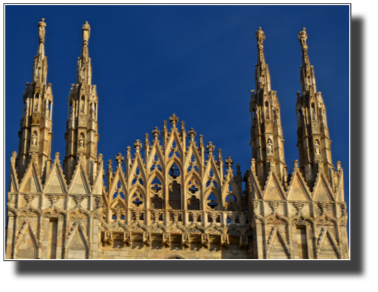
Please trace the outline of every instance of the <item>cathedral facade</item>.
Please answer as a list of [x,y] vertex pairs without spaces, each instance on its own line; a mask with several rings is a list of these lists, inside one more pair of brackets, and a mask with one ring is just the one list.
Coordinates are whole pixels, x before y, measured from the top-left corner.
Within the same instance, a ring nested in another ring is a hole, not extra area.
[[7,198],[6,259],[349,259],[346,204],[344,198],[343,170],[339,161],[334,168],[332,161],[326,111],[321,93],[316,90],[314,70],[308,58],[307,34],[304,28],[298,35],[302,53],[302,65],[300,69],[301,92],[297,92],[296,112],[299,159],[294,161],[294,171],[289,175],[284,157],[284,143],[280,117],[280,107],[276,91],[271,89],[270,75],[263,51],[264,32],[259,28],[256,33],[258,56],[255,72],[255,90],[251,91],[250,107],[252,156],[250,168],[243,176],[237,163],[235,174],[231,157],[223,158],[221,151],[210,142],[205,145],[202,134],[197,138],[193,128],[186,130],[185,125],[174,113],[161,129],[154,127],[151,138],[147,133],[144,141],[136,140],[133,152],[129,146],[125,155],[117,153],[115,166],[110,159],[105,166],[102,154],[98,154],[98,99],[96,88],[92,83],[92,69],[88,49],[90,27],[87,21],[82,28],[82,50],[77,65],[77,80],[69,90],[66,132],[66,152],[64,158],[58,153],[51,157],[53,99],[52,86],[47,80],[47,59],[44,48],[46,23],[43,18],[39,24],[39,47],[33,63],[32,83],[27,82],[23,98],[23,114],[20,124],[18,153],[14,151],[11,158],[9,189]]

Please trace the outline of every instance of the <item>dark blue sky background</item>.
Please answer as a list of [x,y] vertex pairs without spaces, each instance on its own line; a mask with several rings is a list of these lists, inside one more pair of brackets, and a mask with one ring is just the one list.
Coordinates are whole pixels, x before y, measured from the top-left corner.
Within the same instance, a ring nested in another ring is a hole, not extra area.
[[235,164],[240,163],[243,174],[250,166],[251,153],[250,144],[250,115],[249,110],[250,90],[255,89],[254,78],[254,68],[257,58],[255,31],[261,26],[266,36],[264,43],[265,58],[271,73],[272,89],[276,90],[281,108],[286,163],[291,169],[294,159],[298,159],[295,109],[296,91],[300,90],[299,69],[301,62],[301,51],[297,36],[302,27],[307,29],[310,62],[314,67],[318,91],[321,91],[326,107],[332,146],[333,164],[340,160],[345,172],[345,191],[348,201],[349,189],[349,6],[72,6],[39,6],[6,6],[5,14],[6,50],[6,113],[6,188],[8,188],[8,170],[11,153],[18,150],[18,134],[22,112],[22,97],[26,82],[31,82],[32,63],[38,47],[38,31],[37,24],[43,16],[47,24],[46,31],[45,51],[48,58],[48,83],[52,83],[54,99],[52,153],[60,152],[62,162],[65,151],[64,137],[67,115],[67,100],[71,83],[76,83],[76,65],[82,46],[81,29],[84,22],[88,21],[91,26],[89,49],[93,71],[92,83],[97,85],[99,100],[99,131],[100,137],[98,151],[104,155],[104,160],[113,159],[119,151],[125,156],[127,145],[132,146],[136,139],[144,140],[144,134],[157,126],[161,129],[163,120],[167,120],[174,113],[185,122],[186,131],[193,127],[198,135],[203,133],[205,144],[210,141],[222,150],[222,157],[231,156]]

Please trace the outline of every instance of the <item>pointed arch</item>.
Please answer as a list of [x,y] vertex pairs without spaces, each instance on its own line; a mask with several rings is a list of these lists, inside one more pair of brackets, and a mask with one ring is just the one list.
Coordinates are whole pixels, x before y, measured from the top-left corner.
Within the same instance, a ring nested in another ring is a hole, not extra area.
[[175,156],[173,156],[173,157],[169,159],[167,164],[166,171],[166,175],[169,175],[169,172],[171,168],[174,164],[176,164],[180,172],[180,173],[179,177],[180,176],[184,174],[184,171],[180,160]]

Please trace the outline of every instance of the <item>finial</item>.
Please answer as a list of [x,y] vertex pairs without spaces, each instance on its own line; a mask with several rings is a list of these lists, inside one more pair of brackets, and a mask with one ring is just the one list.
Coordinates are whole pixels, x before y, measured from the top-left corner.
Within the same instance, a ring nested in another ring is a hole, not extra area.
[[341,162],[339,161],[338,160],[336,164],[337,166],[337,171],[340,172],[341,170]]
[[177,122],[179,121],[178,117],[173,113],[173,114],[169,119],[169,120],[171,123],[173,127],[175,127]]
[[17,153],[18,152],[14,151],[12,152],[11,163],[14,168],[15,166],[15,165]]
[[129,160],[131,156],[130,151],[131,153],[131,147],[129,146],[127,146],[127,157]]
[[233,161],[230,156],[228,156],[225,162],[228,168],[231,169],[233,162]]
[[188,134],[190,137],[192,141],[193,141],[196,134],[196,133],[193,128],[190,128],[189,132],[188,133]]
[[157,140],[159,135],[160,135],[160,130],[159,132],[158,127],[155,127],[153,131],[152,132],[153,135],[155,140]]
[[163,131],[166,130],[167,121],[164,120],[163,123]]
[[141,144],[139,139],[138,138],[134,144],[134,147],[136,151],[136,153],[140,153],[139,152],[142,146],[142,144]]
[[83,44],[86,45],[87,45],[89,40],[90,34],[90,24],[89,26],[88,21],[86,21],[82,28],[82,32]]
[[40,45],[42,43],[43,45],[45,38],[45,31],[46,23],[43,21],[46,19],[42,18],[40,22],[38,23],[39,31],[39,41]]
[[215,148],[215,146],[213,145],[211,141],[209,141],[207,147],[205,148],[207,148],[209,152],[209,156],[212,156],[213,151]]
[[120,154],[122,153],[118,153],[118,154],[115,158],[115,159],[117,162],[119,168],[124,160],[124,157]]
[[294,160],[294,169],[295,171],[298,167],[298,160]]
[[218,152],[218,160],[221,161],[222,159],[222,155],[221,157],[222,151],[219,147]]
[[203,144],[203,136],[201,133],[199,136],[200,142],[201,147]]
[[111,171],[112,169],[112,161],[110,158],[108,161],[108,170]]

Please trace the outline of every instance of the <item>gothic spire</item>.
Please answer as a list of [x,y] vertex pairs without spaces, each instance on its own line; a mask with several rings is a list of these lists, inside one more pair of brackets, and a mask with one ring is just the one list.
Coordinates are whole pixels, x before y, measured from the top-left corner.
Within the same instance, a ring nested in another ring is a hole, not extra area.
[[98,101],[96,86],[91,84],[92,69],[88,51],[88,43],[90,35],[90,26],[86,20],[82,28],[82,48],[80,57],[78,58],[77,69],[77,84],[71,84],[70,93],[68,99],[68,109],[67,120],[68,118],[66,137],[66,155],[64,161],[64,169],[66,178],[69,182],[79,159],[83,160],[89,175],[89,178],[92,183],[97,174],[97,143],[99,138],[97,121]]
[[251,120],[252,125],[251,130],[251,136],[252,156],[255,160],[256,173],[261,184],[263,186],[272,167],[282,182],[286,182],[286,169],[283,145],[284,143],[280,118],[280,107],[276,92],[271,90],[270,81],[270,75],[267,63],[266,65],[263,49],[263,42],[265,39],[265,35],[260,26],[255,35],[257,40],[258,58],[255,68],[255,77],[256,93],[253,89],[251,92],[251,100],[250,104]]
[[45,39],[45,32],[46,22],[45,24],[44,19],[43,17],[39,23],[38,22],[39,34],[39,44],[37,54],[34,58],[32,76],[32,82],[41,83],[46,84],[47,74],[47,58],[45,55],[44,45]]
[[77,74],[77,82],[78,84],[82,83],[86,83],[88,85],[92,84],[91,83],[91,60],[89,57],[88,45],[90,34],[90,26],[87,21],[86,21],[82,28],[82,40],[83,38],[81,55],[78,59]]
[[304,28],[298,33],[298,38],[301,46],[302,54],[302,64],[300,68],[301,95],[298,91],[296,107],[298,131],[297,129],[299,157],[300,167],[310,188],[313,187],[318,171],[324,169],[324,174],[333,185],[333,167],[330,147],[331,143],[327,126],[326,109],[321,92],[317,92],[315,78],[314,69],[309,60],[308,53],[307,36],[306,29]]
[[259,28],[256,32],[255,36],[257,40],[258,58],[257,63],[255,66],[255,77],[256,91],[259,91],[261,89],[266,89],[264,90],[269,91],[271,90],[270,85],[270,75],[268,67],[265,61],[264,53],[263,48],[263,42],[265,39],[265,35],[263,31],[262,32],[261,27],[259,27]]
[[315,77],[313,66],[310,65],[310,63],[307,50],[308,50],[308,47],[306,42],[307,38],[306,28],[303,28],[301,32],[299,32],[298,37],[301,46],[302,52],[302,59],[301,74],[300,78],[301,82],[301,86],[302,94],[306,92],[310,91],[314,94],[316,92],[316,88]]

